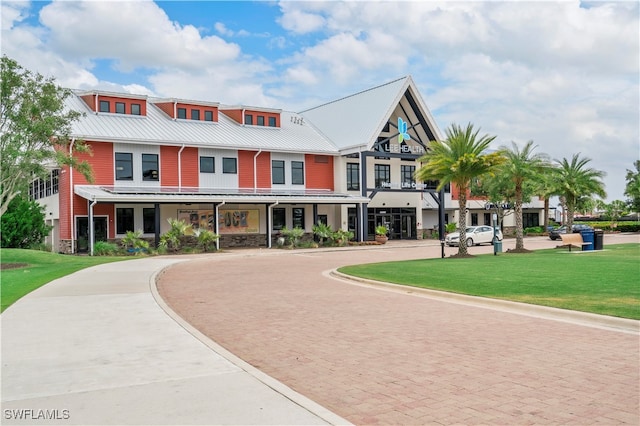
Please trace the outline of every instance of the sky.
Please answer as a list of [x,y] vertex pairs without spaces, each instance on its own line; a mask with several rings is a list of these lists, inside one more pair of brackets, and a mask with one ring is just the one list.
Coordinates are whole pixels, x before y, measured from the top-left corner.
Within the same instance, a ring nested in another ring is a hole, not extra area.
[[587,166],[605,172],[606,200],[624,199],[625,174],[640,157],[640,115],[639,2],[635,1],[474,1],[470,2],[402,1],[253,1],[58,1],[1,1],[1,51],[27,69],[54,78],[59,85],[74,89],[93,89],[301,111],[410,74],[442,133],[452,124],[473,124],[481,133],[496,136],[493,148],[534,141],[537,153],[545,153],[552,159],[570,159],[575,154],[592,159]]

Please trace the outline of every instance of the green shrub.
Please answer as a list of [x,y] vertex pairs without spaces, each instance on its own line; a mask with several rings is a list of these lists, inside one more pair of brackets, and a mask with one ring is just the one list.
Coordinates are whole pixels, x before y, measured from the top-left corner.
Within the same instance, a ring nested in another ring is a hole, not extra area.
[[542,227],[538,226],[539,227],[529,227],[524,229],[524,235],[539,234],[545,233]]
[[328,225],[320,222],[313,226],[312,230],[314,234],[318,239],[320,245],[324,245],[326,241],[331,240],[333,236],[333,231],[330,225]]
[[354,238],[354,234],[352,231],[348,231],[340,229],[337,229],[332,235],[332,239],[335,244],[341,246],[346,246],[348,245],[350,240]]
[[116,244],[103,241],[96,241],[94,245],[94,254],[98,256],[111,256],[115,255],[119,252],[119,248]]
[[199,248],[205,252],[208,252],[215,249],[215,242],[219,239],[219,235],[218,235],[211,231],[206,229],[199,228],[194,231],[194,234],[197,239],[197,244]]
[[122,238],[121,243],[124,249],[132,253],[137,254],[148,251],[149,247],[149,243],[145,240],[142,239],[143,230],[138,230],[134,231],[127,231],[125,237]]
[[296,228],[290,229],[285,228],[280,231],[282,235],[285,239],[285,244],[291,247],[298,247],[300,243],[300,240],[304,234],[304,230],[298,227],[294,227]]
[[45,224],[45,220],[44,207],[33,201],[20,197],[16,197],[10,203],[6,212],[2,215],[0,223],[1,229],[1,247],[6,248],[19,248],[26,249],[38,244],[42,243],[52,228]]
[[187,224],[184,220],[180,220],[171,218],[168,218],[167,221],[170,225],[170,230],[162,235],[161,234],[159,246],[164,248],[162,249],[175,251],[179,250],[181,245],[180,238],[186,234],[187,230],[191,229],[191,225]]

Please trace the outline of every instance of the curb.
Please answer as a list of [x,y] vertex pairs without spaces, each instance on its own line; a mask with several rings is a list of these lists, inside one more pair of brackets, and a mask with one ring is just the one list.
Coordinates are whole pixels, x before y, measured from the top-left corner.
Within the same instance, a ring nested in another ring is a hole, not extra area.
[[295,391],[281,382],[259,370],[235,355],[202,333],[178,315],[167,305],[158,292],[156,284],[156,277],[172,265],[170,265],[153,272],[149,279],[149,285],[151,294],[157,304],[168,316],[189,333],[210,349],[253,377],[289,400],[321,419],[332,425],[351,425],[353,424],[310,399]]
[[636,320],[563,309],[511,301],[466,295],[403,285],[384,282],[356,277],[344,274],[334,269],[322,273],[326,276],[354,285],[359,285],[386,291],[413,295],[448,302],[511,313],[515,314],[591,327],[630,334],[640,335],[640,321]]

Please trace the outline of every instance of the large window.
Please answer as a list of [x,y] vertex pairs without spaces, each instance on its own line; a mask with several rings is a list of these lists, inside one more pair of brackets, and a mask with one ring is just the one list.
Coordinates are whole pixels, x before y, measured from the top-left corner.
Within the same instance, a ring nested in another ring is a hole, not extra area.
[[414,165],[408,166],[410,165],[401,165],[401,178],[402,188],[412,188],[412,184],[416,181],[414,179],[415,167]]
[[273,230],[281,230],[285,228],[286,226],[286,210],[283,208],[273,208]]
[[295,228],[297,227],[303,229],[305,228],[304,213],[304,208],[293,208],[292,210],[293,222],[293,227]]
[[115,168],[116,180],[133,180],[133,168],[132,153],[121,153],[115,152]]
[[215,173],[215,159],[216,158],[212,157],[201,156],[200,159],[200,173]]
[[143,208],[143,233],[155,233],[155,208]]
[[285,162],[282,160],[272,160],[272,184],[285,184]]
[[102,100],[100,101],[99,102],[99,112],[110,112],[110,103],[111,102]]
[[304,183],[304,163],[300,161],[292,161],[291,163],[292,179],[292,184],[299,185],[303,185]]
[[157,154],[142,154],[142,163],[143,181],[159,181],[158,155]]
[[117,208],[116,212],[117,234],[124,234],[128,231],[134,231],[134,208]]
[[359,183],[360,175],[360,168],[358,163],[347,163],[347,190],[360,190],[360,181]]
[[374,164],[375,183],[375,187],[378,188],[388,187],[390,183],[390,165],[378,164]]
[[237,174],[237,159],[235,158],[223,158],[223,173],[228,174]]

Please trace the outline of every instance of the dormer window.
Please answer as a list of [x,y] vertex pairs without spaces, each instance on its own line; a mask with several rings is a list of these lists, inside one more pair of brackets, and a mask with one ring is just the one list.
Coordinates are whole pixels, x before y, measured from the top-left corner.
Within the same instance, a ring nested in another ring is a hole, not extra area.
[[264,126],[264,116],[260,116],[262,115],[258,116],[257,117],[257,125],[260,126]]
[[213,121],[213,111],[205,111],[204,118],[205,121]]
[[125,114],[125,103],[121,102],[117,102],[116,101],[115,106],[116,107],[115,112],[118,114]]
[[276,127],[276,117],[269,117],[269,127]]
[[177,111],[177,118],[180,119],[186,119],[187,117],[186,108],[178,108]]
[[140,104],[131,104],[131,114],[134,115],[141,115],[141,108]]
[[191,120],[200,120],[200,110],[196,109],[192,109],[191,112]]
[[245,114],[245,123],[243,124],[249,125],[253,125],[253,115],[249,114]]
[[105,100],[100,100],[99,105],[99,112],[104,112],[109,113],[110,111],[110,102]]

